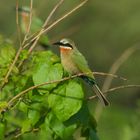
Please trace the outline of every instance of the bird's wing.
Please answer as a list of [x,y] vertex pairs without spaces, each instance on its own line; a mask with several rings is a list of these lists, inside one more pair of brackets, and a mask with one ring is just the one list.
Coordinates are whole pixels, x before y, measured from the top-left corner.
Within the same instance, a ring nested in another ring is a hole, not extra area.
[[79,70],[81,72],[86,73],[90,72],[89,73],[89,74],[86,75],[92,78],[94,78],[93,74],[91,72],[90,74],[91,71],[85,58],[80,52],[76,49],[73,53],[72,57],[73,61]]

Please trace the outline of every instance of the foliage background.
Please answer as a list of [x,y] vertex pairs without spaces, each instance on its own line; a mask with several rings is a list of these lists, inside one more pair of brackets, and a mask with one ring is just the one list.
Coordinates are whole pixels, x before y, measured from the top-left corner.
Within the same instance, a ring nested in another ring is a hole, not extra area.
[[[105,0],[93,0],[95,1],[90,0],[87,4],[71,16],[62,22],[54,28],[48,33],[49,37],[52,41],[56,41],[62,37],[68,37],[74,40],[83,54],[84,54],[89,62],[90,67],[96,71],[108,72],[111,66],[114,62],[127,48],[132,47],[136,44],[140,45],[139,44],[140,38],[140,9],[139,11],[140,1],[138,0],[132,0],[134,1],[126,0]],[[108,98],[111,102],[111,106],[104,109],[99,119],[97,128],[99,136],[101,140],[119,140],[137,140],[140,135],[139,131],[140,129],[140,125],[138,119],[140,116],[140,105],[139,101],[140,93],[139,95],[140,89],[136,88],[125,89],[117,90],[108,96]],[[14,12],[15,5],[15,1],[1,0],[0,9],[0,34],[3,34],[7,38],[14,39],[16,35],[15,10]],[[140,80],[139,76],[140,70],[140,52],[136,51],[120,68],[117,74],[126,77],[129,81],[113,80],[112,87],[118,86],[124,84],[139,84]],[[38,16],[44,20],[53,6],[57,2],[56,0],[52,1],[45,0],[39,1],[35,0],[34,3],[34,8]],[[76,1],[66,1],[61,7],[57,13],[54,18],[55,18],[61,15],[67,10],[80,1]],[[94,108],[96,108],[96,101],[89,103],[94,116]],[[97,80],[100,86],[102,86],[104,78],[97,77]],[[28,0],[23,0],[19,5],[28,5]],[[52,49],[56,52],[59,50]]]

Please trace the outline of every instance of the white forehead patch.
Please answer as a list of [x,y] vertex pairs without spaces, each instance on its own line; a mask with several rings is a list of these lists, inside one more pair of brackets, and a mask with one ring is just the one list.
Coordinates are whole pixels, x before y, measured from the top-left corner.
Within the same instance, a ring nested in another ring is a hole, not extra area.
[[69,43],[66,39],[62,39],[60,42],[64,44],[68,44]]

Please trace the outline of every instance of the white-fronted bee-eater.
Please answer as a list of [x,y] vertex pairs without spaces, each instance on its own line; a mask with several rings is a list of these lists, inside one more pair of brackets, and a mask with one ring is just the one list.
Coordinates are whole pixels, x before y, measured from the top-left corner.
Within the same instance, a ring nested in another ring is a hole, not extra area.
[[[25,7],[19,7],[18,10],[21,16],[20,18],[20,22],[21,32],[25,35],[27,32],[29,28],[29,24],[30,26],[30,34],[32,34],[36,33],[40,31],[44,23],[40,18],[36,16],[35,10],[30,11],[32,10],[28,7],[24,6]],[[39,40],[39,43],[41,46],[48,47],[49,41],[48,36],[46,35],[42,35]],[[30,17],[31,11],[32,13],[32,17]],[[30,24],[31,21],[31,26]]]
[[82,73],[86,73],[84,75],[80,76],[80,77],[88,83],[92,88],[96,94],[103,105],[105,106],[109,105],[109,102],[103,94],[97,85],[97,84],[94,77],[93,73],[90,69],[86,60],[84,56],[80,53],[75,44],[72,40],[68,39],[64,38],[66,39],[63,39],[58,42],[54,43],[54,45],[59,45],[60,49],[61,58],[61,62],[65,70],[71,75]]

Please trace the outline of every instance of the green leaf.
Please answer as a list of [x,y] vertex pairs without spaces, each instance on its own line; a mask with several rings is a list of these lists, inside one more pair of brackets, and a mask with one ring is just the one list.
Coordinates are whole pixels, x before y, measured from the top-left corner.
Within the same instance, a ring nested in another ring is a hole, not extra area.
[[[63,72],[61,64],[49,65],[46,63],[45,63],[41,65],[40,68],[39,67],[33,75],[33,80],[35,84],[35,85],[39,85],[38,84],[51,81],[60,80],[62,77]],[[57,83],[53,84],[51,84],[42,86],[42,88],[44,88],[50,90],[55,87],[56,87]]]
[[50,113],[49,113],[46,118],[45,121],[46,127],[50,126],[49,127],[52,131],[53,129],[53,131],[56,136],[55,136],[56,138],[59,137],[65,140],[66,139],[70,138],[74,132],[76,128],[76,124],[74,124],[69,126],[65,126],[54,114]]
[[53,133],[51,129],[50,130],[49,126],[44,123],[39,127],[41,128],[40,133],[42,140],[54,140],[53,137]]
[[22,127],[21,132],[24,133],[27,131],[29,131],[31,128],[31,120],[27,119],[22,122]]
[[12,45],[7,43],[4,43],[0,45],[0,65],[7,64],[11,62],[11,60],[15,55],[15,50]]
[[19,57],[20,61],[24,60],[28,58],[28,51],[26,50],[22,50],[22,51]]
[[88,105],[86,102],[84,102],[80,110],[68,120],[64,123],[68,125],[71,124],[76,123],[81,124],[87,128],[89,126],[90,126],[95,130],[96,130],[97,124],[95,119],[91,113],[89,112]]
[[68,120],[71,116],[78,112],[82,105],[82,100],[80,99],[82,99],[84,95],[81,84],[80,85],[77,81],[73,80],[69,80],[71,81],[66,82],[58,87],[53,93],[48,96],[48,101],[49,105],[52,109],[55,114],[58,118],[59,120],[64,121]]
[[23,112],[26,113],[27,113],[28,108],[29,106],[23,102],[20,102],[18,106],[18,109]]
[[39,120],[40,116],[40,114],[37,110],[33,110],[29,109],[28,113],[28,117],[30,121],[31,124],[34,125],[35,125],[35,123]]
[[5,133],[5,127],[4,123],[1,123],[0,121],[0,140],[4,140],[4,133],[5,135],[4,131]]
[[[62,77],[63,73],[63,69],[60,63],[53,63],[58,61],[58,58],[50,52],[40,52],[40,54],[36,56],[35,55],[34,62],[35,64],[33,70],[33,80],[35,85],[41,84],[42,83],[56,80],[60,80]],[[53,84],[51,84],[42,86],[41,88],[46,88],[44,89],[50,90],[54,88],[55,86],[56,88],[57,83]]]
[[8,103],[5,101],[1,102],[0,103],[0,113],[6,108],[8,107]]
[[63,123],[67,126],[68,126],[76,123],[79,127],[81,130],[81,136],[87,138],[89,138],[91,134],[90,135],[90,130],[94,131],[94,132],[96,136],[96,129],[97,125],[96,121],[92,115],[89,111],[87,102],[84,102],[81,109],[74,115],[68,120]]
[[[3,78],[3,75],[4,77],[7,71],[7,69],[11,63],[13,58],[15,55],[15,50],[11,43],[5,42],[3,41],[0,45],[0,82]],[[13,72],[18,72],[18,70],[14,65],[12,73]]]

